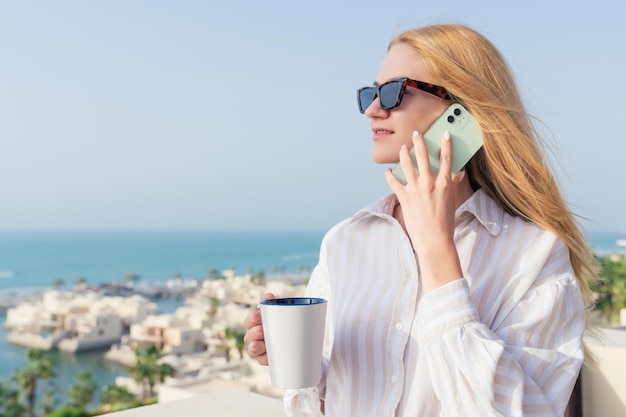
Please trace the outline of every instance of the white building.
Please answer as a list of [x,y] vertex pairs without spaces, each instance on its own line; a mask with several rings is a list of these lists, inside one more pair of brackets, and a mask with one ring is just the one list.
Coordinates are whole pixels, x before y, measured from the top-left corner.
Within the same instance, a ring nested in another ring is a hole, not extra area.
[[122,320],[110,306],[97,306],[84,313],[72,312],[65,317],[64,332],[64,337],[59,340],[57,348],[62,351],[75,352],[106,347],[120,341],[123,331]]
[[45,293],[40,300],[24,302],[8,310],[5,326],[9,343],[46,350],[58,349],[72,352],[107,347],[119,341],[123,333],[124,321],[132,322],[136,316],[147,316],[158,309],[156,305],[141,297],[106,297],[93,293],[80,294],[68,292],[50,291]]
[[204,350],[206,346],[202,329],[203,321],[197,319],[190,322],[187,317],[182,317],[170,314],[162,314],[155,316],[149,316],[141,323],[131,325],[130,332],[129,341],[131,348],[144,348],[153,344],[160,348],[163,353],[168,354],[183,354],[192,353]]

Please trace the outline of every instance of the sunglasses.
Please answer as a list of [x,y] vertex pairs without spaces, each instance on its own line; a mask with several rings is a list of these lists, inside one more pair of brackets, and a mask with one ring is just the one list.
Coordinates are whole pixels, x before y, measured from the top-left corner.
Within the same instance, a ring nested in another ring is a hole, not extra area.
[[366,109],[374,102],[378,96],[380,99],[380,107],[384,110],[390,110],[398,107],[401,103],[407,86],[416,88],[427,93],[431,94],[446,100],[451,100],[451,97],[444,87],[411,79],[407,77],[403,77],[386,82],[378,86],[369,86],[361,88],[357,90],[357,96],[359,109],[361,113],[365,113]]

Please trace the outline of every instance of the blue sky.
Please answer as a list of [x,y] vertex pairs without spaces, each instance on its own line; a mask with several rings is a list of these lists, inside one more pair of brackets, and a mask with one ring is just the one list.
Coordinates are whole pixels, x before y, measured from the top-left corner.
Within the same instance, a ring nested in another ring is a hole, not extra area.
[[389,191],[382,174],[385,167],[372,163],[369,124],[356,108],[355,89],[373,81],[390,39],[402,29],[442,22],[461,22],[478,30],[494,42],[510,63],[528,108],[549,143],[555,171],[566,198],[588,229],[626,230],[626,191],[624,119],[626,36],[624,2],[602,0],[584,5],[532,0],[510,4],[499,1],[324,1],[224,1],[115,1],[1,2],[0,7],[0,202],[0,229],[326,229]]

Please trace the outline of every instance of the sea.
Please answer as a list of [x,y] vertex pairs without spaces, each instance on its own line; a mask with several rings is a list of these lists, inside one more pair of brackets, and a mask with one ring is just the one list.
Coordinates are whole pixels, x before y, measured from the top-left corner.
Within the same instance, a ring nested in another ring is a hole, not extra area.
[[[69,289],[81,276],[89,285],[123,280],[127,273],[138,275],[140,282],[162,282],[175,279],[201,280],[208,277],[210,270],[224,271],[231,268],[238,274],[264,272],[269,279],[279,279],[283,276],[312,269],[316,264],[324,231],[0,231],[0,297],[10,297],[25,293],[42,292],[61,282]],[[64,392],[72,383],[77,372],[90,371],[100,387],[114,382],[116,377],[125,375],[125,367],[103,360],[104,351],[91,351],[74,354],[59,352],[49,353],[56,364],[56,384],[60,389],[59,398],[63,398]],[[9,379],[15,371],[26,364],[25,349],[8,343],[3,328],[7,316],[3,313],[0,317],[0,382]],[[626,237],[626,232],[608,231],[588,232],[587,237],[593,249],[601,255],[618,252],[626,253],[626,247],[619,245]],[[161,313],[172,313],[182,303],[179,299],[158,300]]]

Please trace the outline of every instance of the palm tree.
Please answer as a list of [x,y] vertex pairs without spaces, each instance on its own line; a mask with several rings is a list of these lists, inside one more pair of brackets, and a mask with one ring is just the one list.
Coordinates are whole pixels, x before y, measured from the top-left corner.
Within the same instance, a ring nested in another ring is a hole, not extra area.
[[243,353],[245,349],[244,337],[246,332],[240,329],[234,329],[229,327],[225,327],[225,340],[233,340],[236,348],[240,355],[240,359],[243,359]]
[[626,307],[626,260],[615,259],[610,257],[597,258],[600,269],[600,279],[591,283],[591,288],[594,293],[596,301],[595,308],[601,315],[605,321],[609,324],[617,323],[620,310]]
[[140,280],[140,276],[134,273],[130,272],[126,272],[123,278],[126,283],[133,284]]
[[60,391],[59,386],[53,381],[49,381],[42,389],[43,396],[37,405],[40,411],[41,411],[40,415],[46,416],[56,409],[58,405],[57,395]]
[[44,417],[89,417],[91,414],[87,411],[83,409],[75,408],[68,405],[65,405],[56,409]]
[[208,270],[208,277],[211,281],[212,280],[216,279],[219,275],[219,271],[214,267],[213,267]]
[[255,285],[265,285],[266,281],[266,279],[264,271],[259,271],[251,277],[251,282]]
[[220,303],[220,301],[217,297],[213,296],[212,296],[208,298],[209,302],[209,315],[214,318],[217,314]]
[[57,278],[55,279],[54,279],[52,284],[55,289],[58,289],[64,286],[65,285],[65,281],[61,278]]
[[[166,363],[159,363],[159,359],[163,356],[161,352],[157,346],[153,344],[144,350],[135,349],[136,359],[135,363],[127,368],[127,372],[135,382],[142,385],[142,400],[154,397],[154,387],[157,382],[164,382],[165,378],[173,375],[177,372],[172,366]],[[146,391],[146,385],[148,388]]]
[[126,388],[118,386],[114,384],[108,384],[103,387],[100,402],[103,411],[117,411],[134,407],[136,400],[134,394],[130,393]]
[[154,387],[158,381],[158,383],[163,383],[167,377],[175,376],[176,370],[170,364],[166,363],[157,363],[156,371],[153,375],[153,377],[148,379],[149,387],[149,391],[150,397],[154,397]]
[[149,366],[142,358],[140,351],[137,349],[135,352],[137,358],[135,363],[129,366],[126,370],[126,372],[135,382],[141,386],[141,399],[144,400],[147,398],[146,381],[150,374],[151,370]]
[[20,393],[11,386],[7,381],[3,381],[0,385],[0,415],[6,417],[23,417],[26,413],[26,409],[20,401]]
[[34,417],[34,408],[36,400],[37,384],[38,380],[46,380],[55,377],[54,366],[53,362],[47,356],[46,352],[42,350],[29,348],[26,352],[28,362],[25,368],[16,370],[14,377],[26,398],[27,410],[27,416]]
[[93,400],[97,387],[97,385],[91,373],[87,372],[80,372],[75,377],[75,382],[70,386],[68,394],[69,404],[76,408],[84,408]]

